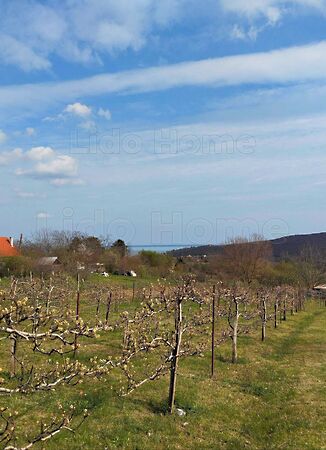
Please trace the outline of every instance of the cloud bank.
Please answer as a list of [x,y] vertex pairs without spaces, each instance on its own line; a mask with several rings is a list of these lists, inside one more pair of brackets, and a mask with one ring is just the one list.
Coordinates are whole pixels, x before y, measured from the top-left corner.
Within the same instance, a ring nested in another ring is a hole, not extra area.
[[103,74],[77,80],[26,85],[5,86],[0,88],[1,109],[14,108],[23,108],[27,110],[43,109],[57,103],[66,103],[87,96],[96,96],[108,94],[127,93],[140,93],[157,91],[190,86],[203,86],[215,88],[228,86],[249,85],[284,84],[322,81],[326,80],[326,40],[310,45],[291,47],[278,50],[202,60],[129,71]]
[[167,0],[160,2],[153,0],[105,0],[72,0],[68,1],[56,0],[49,2],[43,2],[39,0],[2,0],[1,5],[0,30],[0,59],[4,64],[17,66],[24,71],[47,70],[51,68],[51,56],[56,55],[70,62],[101,64],[101,56],[107,54],[113,55],[119,52],[129,50],[138,51],[146,44],[148,37],[154,30],[169,27],[179,15],[185,0]]
[[[13,65],[26,72],[35,71],[49,71],[52,67],[53,57],[58,57],[70,63],[92,64],[101,65],[106,55],[115,57],[119,52],[131,51],[138,52],[153,39],[170,29],[176,24],[189,24],[198,23],[198,16],[205,17],[204,28],[221,26],[221,19],[229,18],[231,36],[242,39],[247,36],[253,40],[266,24],[273,26],[280,22],[285,15],[315,12],[326,13],[326,0],[201,0],[199,7],[197,0],[166,0],[162,1],[152,0],[76,0],[43,2],[39,0],[2,0],[0,22],[0,61],[6,65]],[[235,26],[232,30],[232,21]],[[249,23],[249,29],[245,29]]]

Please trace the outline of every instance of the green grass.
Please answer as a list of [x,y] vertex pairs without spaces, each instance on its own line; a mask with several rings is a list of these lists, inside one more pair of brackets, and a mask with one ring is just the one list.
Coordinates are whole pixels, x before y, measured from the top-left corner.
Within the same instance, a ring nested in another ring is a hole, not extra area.
[[99,283],[105,285],[109,284],[110,285],[122,287],[127,288],[132,288],[134,283],[136,288],[144,288],[149,286],[153,283],[157,283],[158,278],[151,276],[142,277],[138,276],[136,277],[132,277],[120,275],[116,275],[110,274],[107,278],[99,274],[91,274],[88,278],[88,283]]
[[[217,349],[216,374],[214,381],[210,379],[210,355],[183,360],[180,365],[180,373],[177,384],[177,405],[187,412],[186,417],[170,416],[165,413],[168,384],[167,377],[145,385],[126,398],[118,397],[119,386],[117,374],[113,373],[105,379],[88,381],[75,387],[62,387],[56,392],[22,397],[2,398],[0,403],[18,411],[17,423],[22,435],[29,436],[37,429],[36,420],[55,412],[58,399],[68,407],[73,402],[81,412],[85,407],[90,410],[91,415],[75,435],[65,431],[48,442],[45,447],[51,449],[131,449],[135,450],[192,449],[274,449],[313,450],[326,449],[326,350],[326,308],[311,304],[307,310],[289,318],[275,330],[269,324],[266,343],[260,342],[260,332],[239,338],[239,363],[235,365],[230,364],[230,342],[226,343]],[[86,355],[110,353],[111,344],[102,336],[99,340],[87,341],[83,347]],[[6,354],[1,350],[0,358],[3,362]]]

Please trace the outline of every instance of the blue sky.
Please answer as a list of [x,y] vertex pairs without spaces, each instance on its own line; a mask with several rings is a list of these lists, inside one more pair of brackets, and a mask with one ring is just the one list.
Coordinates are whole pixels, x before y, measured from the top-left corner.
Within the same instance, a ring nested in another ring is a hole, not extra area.
[[259,233],[271,238],[287,234],[325,231],[326,113],[326,0],[233,0],[132,0],[48,0],[0,0],[0,192],[1,220],[0,235],[30,235],[43,228],[74,230],[124,239],[133,245],[191,245],[223,242],[232,236]]

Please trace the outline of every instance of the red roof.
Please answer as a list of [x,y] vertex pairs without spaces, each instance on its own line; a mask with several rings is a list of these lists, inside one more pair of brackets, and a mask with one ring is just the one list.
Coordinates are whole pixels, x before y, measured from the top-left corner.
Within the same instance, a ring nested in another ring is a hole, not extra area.
[[11,244],[10,238],[4,237],[0,237],[0,257],[4,257],[17,256],[20,254],[18,250],[13,246]]

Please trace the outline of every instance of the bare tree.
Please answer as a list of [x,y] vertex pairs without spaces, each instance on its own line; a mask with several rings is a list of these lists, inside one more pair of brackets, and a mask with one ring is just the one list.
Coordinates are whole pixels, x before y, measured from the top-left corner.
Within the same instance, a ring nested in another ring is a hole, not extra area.
[[[193,279],[188,279],[168,293],[163,288],[158,296],[146,298],[141,309],[132,318],[126,312],[123,320],[125,332],[123,357],[120,366],[128,380],[128,384],[124,396],[145,383],[159,378],[169,372],[170,378],[168,401],[168,409],[171,414],[174,409],[179,360],[183,357],[199,354],[207,347],[211,320],[210,301],[212,292],[206,291],[199,293],[196,289]],[[132,360],[144,358],[146,362],[146,374],[140,374],[134,368]],[[182,311],[187,305],[186,314]],[[191,338],[196,335],[196,339]]]
[[65,411],[60,407],[60,415],[51,418],[49,424],[41,423],[40,428],[40,432],[29,439],[29,441],[26,445],[18,447],[10,444],[15,440],[16,434],[15,416],[7,408],[3,408],[0,412],[0,420],[2,423],[2,428],[0,431],[0,441],[4,446],[4,450],[27,450],[33,447],[35,444],[47,442],[51,438],[64,430],[68,430],[70,432],[75,433],[88,416],[88,411],[85,409],[83,415],[77,419],[75,412],[75,408],[72,406],[69,411]]
[[321,282],[325,279],[326,271],[326,263],[325,256],[318,248],[308,245],[302,249],[299,255],[295,260],[297,269],[298,284],[308,289],[312,289],[315,285]]
[[256,278],[258,277],[263,266],[266,262],[266,260],[270,259],[272,252],[270,243],[261,236],[257,235],[254,235],[250,238],[243,238],[241,237],[229,240],[223,250],[224,261],[226,265],[226,269],[234,279],[238,279],[249,284]]

